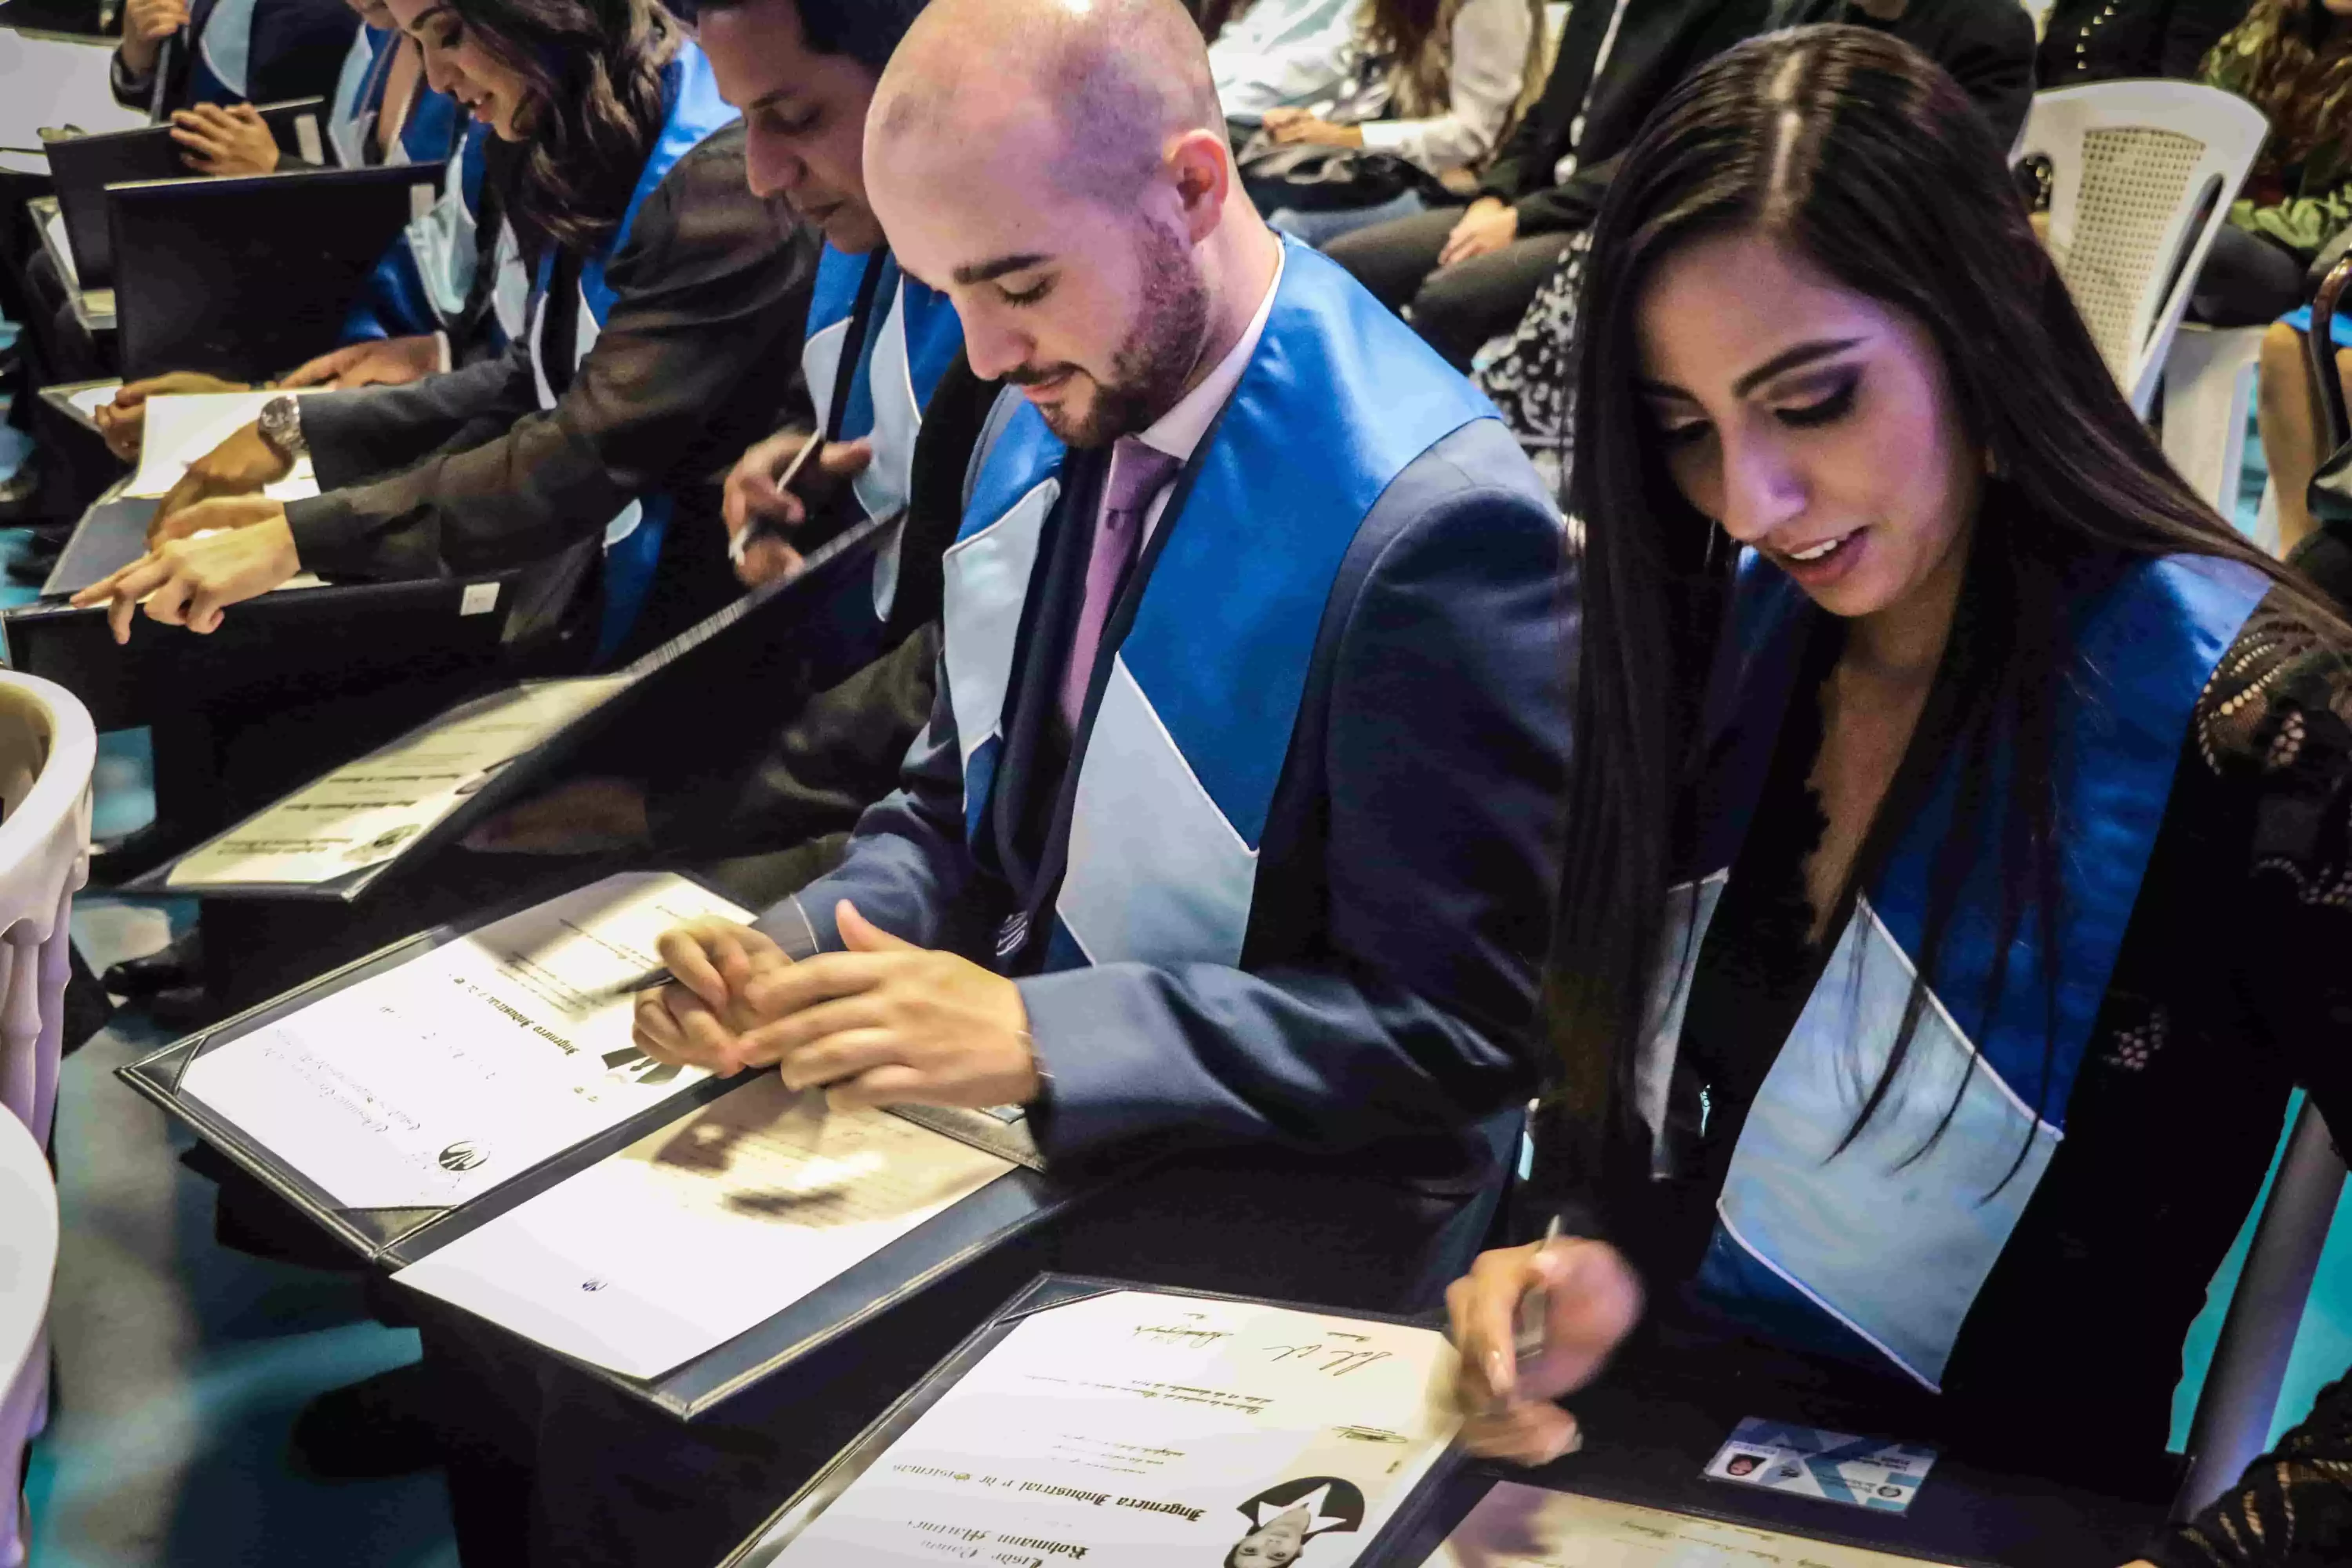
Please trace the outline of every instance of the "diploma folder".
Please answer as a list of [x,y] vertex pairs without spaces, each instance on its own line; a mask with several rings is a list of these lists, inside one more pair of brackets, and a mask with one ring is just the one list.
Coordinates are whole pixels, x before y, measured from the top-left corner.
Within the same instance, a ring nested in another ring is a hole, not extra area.
[[[209,179],[183,162],[184,148],[171,137],[169,123],[118,132],[58,137],[44,143],[80,285],[86,289],[110,287],[115,275],[114,250],[108,224],[104,187],[119,183],[171,181],[202,182]],[[313,97],[257,107],[284,156],[322,163],[320,124],[325,100]]]
[[[885,1456],[891,1447],[1025,1321],[1079,1302],[1122,1291],[1300,1310],[1323,1318],[1422,1328],[1435,1327],[1434,1321],[1079,1275],[1049,1273],[1039,1276],[883,1414],[723,1561],[717,1568],[771,1568],[811,1524]],[[1360,1552],[1352,1568],[1404,1568],[1421,1562],[1431,1535],[1432,1510],[1457,1505],[1466,1488],[1471,1499],[1484,1492],[1490,1482],[1456,1448],[1441,1457]]]
[[[1589,1436],[1581,1451],[1533,1469],[1472,1460],[1456,1450],[1419,1482],[1356,1560],[1354,1568],[1421,1568],[1424,1564],[1499,1562],[1528,1568],[1556,1561],[1531,1550],[1497,1560],[1477,1552],[1451,1560],[1440,1549],[1497,1483],[1510,1483],[1773,1533],[1792,1548],[1812,1542],[1964,1568],[2076,1568],[2083,1563],[2130,1562],[2165,1518],[2162,1500],[2117,1499],[1945,1456],[1937,1463],[1907,1513],[1883,1512],[1707,1479],[1701,1471],[1731,1431],[1722,1409],[1751,1407],[1797,1420],[1831,1414],[1809,1408],[1810,1390],[1770,1384],[1696,1394],[1673,1382],[1613,1370],[1570,1402]],[[1234,1302],[1253,1299],[1087,1277],[1046,1273],[1003,1307],[883,1414],[716,1567],[772,1568],[795,1541],[1024,1321],[1118,1289]],[[1438,1321],[1303,1307],[1321,1317],[1433,1326]],[[1710,1556],[1706,1561],[1771,1562],[1766,1555]],[[1803,1562],[1801,1549],[1780,1562]]]
[[[130,891],[200,894],[206,899],[314,900],[351,904],[407,867],[420,865],[490,817],[543,787],[556,771],[597,736],[646,714],[697,679],[695,671],[779,654],[786,668],[782,683],[801,689],[778,691],[780,702],[835,684],[872,657],[871,612],[847,589],[896,521],[896,517],[861,521],[809,555],[804,571],[754,590],[614,674],[530,684],[533,688],[575,687],[583,692],[582,710],[383,860],[316,881],[193,881],[173,875],[183,864],[254,828],[295,796],[290,795],[126,884]],[[461,704],[348,766],[354,770],[525,689],[507,687]],[[843,612],[868,622],[863,628],[835,624]]]
[[[407,1267],[751,1081],[750,1077],[705,1079],[457,1205],[399,1208],[347,1208],[290,1163],[182,1089],[195,1061],[356,984],[391,971],[519,910],[506,908],[417,934],[118,1069],[118,1077],[360,1257],[388,1274]],[[552,1357],[679,1420],[689,1420],[832,1342],[989,1250],[1049,1217],[1083,1193],[1050,1183],[1027,1136],[987,1113],[906,1108],[903,1118],[1013,1163],[1010,1171],[752,1327],[656,1378],[635,1378],[551,1352],[517,1335],[512,1340],[520,1352]]]
[[274,378],[338,346],[349,309],[386,251],[411,221],[424,216],[441,194],[445,164],[437,162],[353,169],[316,169],[257,175],[110,184],[103,192],[112,257],[118,364],[126,381],[188,369],[256,384]]

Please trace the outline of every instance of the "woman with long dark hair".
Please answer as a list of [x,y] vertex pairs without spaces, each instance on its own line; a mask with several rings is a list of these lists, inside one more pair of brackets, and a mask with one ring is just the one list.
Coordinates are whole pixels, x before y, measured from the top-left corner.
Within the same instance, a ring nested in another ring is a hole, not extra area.
[[[494,132],[507,153],[503,207],[522,242],[535,280],[525,330],[503,358],[405,386],[287,398],[201,461],[159,506],[151,554],[77,601],[111,601],[120,637],[142,595],[151,617],[207,632],[227,606],[307,570],[337,580],[464,574],[604,547],[599,652],[647,643],[732,595],[716,525],[718,475],[786,410],[815,248],[748,188],[741,130],[684,27],[654,0],[390,0],[399,26],[424,47],[428,79]],[[252,495],[308,452],[324,494],[284,503]]]
[[[1534,1459],[1573,1445],[1574,1419],[1554,1405],[1617,1350],[1724,1389],[1767,1365],[1866,1413],[1861,1426],[2049,1472],[2136,1486],[2158,1474],[2185,1334],[2263,1180],[2291,1088],[2303,1083],[2338,1128],[2352,1123],[2352,982],[2315,955],[2352,943],[2352,635],[2294,578],[2222,523],[2176,479],[2105,370],[2008,180],[2000,147],[1948,78],[1899,41],[1843,26],[1783,32],[1739,46],[1676,89],[1633,144],[1598,221],[1587,273],[1571,488],[1582,609],[1567,865],[1548,998],[1561,1068],[1538,1139],[1538,1191],[1558,1204],[1569,1240],[1488,1254],[1454,1292],[1474,1447]],[[1515,1372],[1510,1315],[1530,1286],[1549,1291],[1547,1352]]]
[[1269,108],[1263,116],[1261,139],[1243,153],[1243,173],[1249,177],[1256,149],[1318,145],[1388,155],[1422,175],[1385,196],[1387,180],[1336,201],[1315,201],[1316,183],[1255,178],[1250,185],[1273,226],[1316,245],[1356,229],[1426,210],[1433,197],[1452,205],[1440,177],[1480,170],[1541,91],[1548,63],[1542,6],[1532,0],[1364,0],[1357,12],[1355,35],[1339,55],[1333,89],[1307,105]]

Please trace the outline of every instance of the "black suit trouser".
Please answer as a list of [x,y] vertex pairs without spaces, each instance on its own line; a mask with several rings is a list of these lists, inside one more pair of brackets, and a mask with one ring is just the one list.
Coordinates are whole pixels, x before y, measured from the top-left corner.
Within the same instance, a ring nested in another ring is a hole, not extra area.
[[1406,312],[1421,335],[1457,368],[1468,372],[1475,353],[1488,340],[1515,329],[1570,238],[1566,231],[1522,237],[1494,252],[1441,268],[1437,259],[1464,209],[1448,207],[1374,226],[1331,241],[1325,251],[1389,307]]

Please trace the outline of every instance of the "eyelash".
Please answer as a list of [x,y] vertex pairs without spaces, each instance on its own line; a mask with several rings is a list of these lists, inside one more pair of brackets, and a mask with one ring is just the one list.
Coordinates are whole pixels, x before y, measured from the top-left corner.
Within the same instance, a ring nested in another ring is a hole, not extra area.
[[1016,307],[1026,307],[1041,301],[1051,290],[1054,285],[1052,278],[1041,280],[1025,290],[1016,291],[1007,289],[1001,289],[1003,298],[1007,304]]
[[1860,380],[1859,374],[1847,378],[1837,389],[1812,405],[1778,411],[1777,416],[1785,424],[1799,428],[1814,428],[1834,423],[1850,413],[1856,399]]
[[[1849,377],[1838,388],[1811,405],[1776,411],[1776,416],[1784,425],[1800,429],[1820,428],[1835,423],[1849,415],[1856,400],[1861,378],[1858,374]],[[1685,447],[1704,437],[1712,428],[1705,420],[1681,426],[1661,427],[1661,439],[1671,447]]]

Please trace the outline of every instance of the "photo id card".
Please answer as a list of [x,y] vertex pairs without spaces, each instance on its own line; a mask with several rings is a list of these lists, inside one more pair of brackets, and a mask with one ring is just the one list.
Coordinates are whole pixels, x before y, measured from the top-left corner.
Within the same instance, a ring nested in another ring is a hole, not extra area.
[[1802,1495],[1860,1507],[1899,1512],[1906,1510],[1937,1457],[1934,1449],[1749,1417],[1744,1418],[1703,1472],[1709,1479]]

